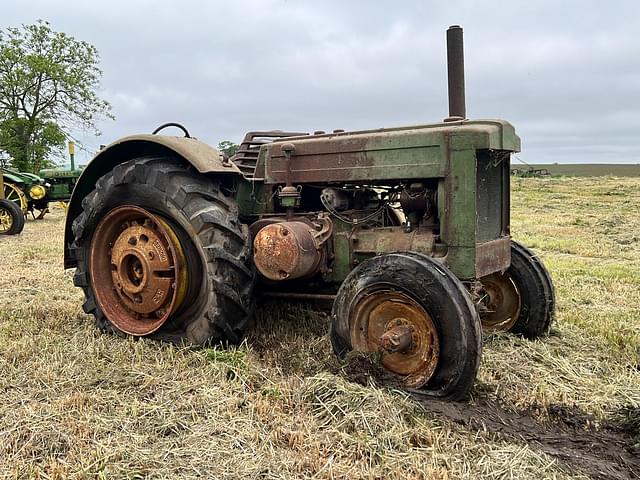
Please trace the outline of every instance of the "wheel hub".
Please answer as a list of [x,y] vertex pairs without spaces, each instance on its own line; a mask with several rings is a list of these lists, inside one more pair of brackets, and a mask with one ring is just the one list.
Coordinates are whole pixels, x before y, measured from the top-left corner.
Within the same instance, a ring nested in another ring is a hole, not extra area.
[[481,315],[482,327],[488,330],[501,331],[507,331],[511,329],[518,319],[520,312],[521,304],[519,292],[511,277],[507,273],[503,274],[496,273],[482,279],[482,303],[484,310]]
[[139,207],[123,206],[111,210],[98,224],[91,243],[90,260],[90,275],[97,303],[110,321],[121,331],[134,335],[146,335],[158,330],[182,303],[185,296],[187,280],[186,264],[181,246],[175,233],[166,221]]
[[13,224],[13,219],[11,213],[5,209],[0,207],[0,232],[2,233],[6,232],[10,230]]
[[350,323],[353,348],[360,351],[382,352],[382,364],[389,371],[403,377],[405,385],[409,388],[418,388],[427,383],[435,371],[439,357],[439,341],[434,322],[422,306],[405,294],[394,291],[378,291],[369,294],[356,303],[353,309]]

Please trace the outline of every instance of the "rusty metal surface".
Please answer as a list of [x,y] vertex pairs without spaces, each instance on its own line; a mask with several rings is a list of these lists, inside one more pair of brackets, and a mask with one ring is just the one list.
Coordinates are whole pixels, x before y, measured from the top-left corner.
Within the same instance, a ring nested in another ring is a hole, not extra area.
[[475,252],[476,257],[475,261],[476,277],[478,278],[486,276],[495,272],[499,272],[504,271],[509,268],[511,261],[511,237],[503,237],[492,241],[481,243],[476,245]]
[[369,352],[382,352],[382,364],[387,370],[403,377],[405,385],[409,388],[418,388],[427,383],[433,374],[438,363],[440,348],[438,335],[434,322],[426,311],[415,300],[400,292],[388,290],[379,290],[366,295],[352,308],[350,322],[352,346],[355,350]]
[[482,327],[487,330],[500,331],[509,331],[517,321],[521,310],[521,296],[515,283],[508,273],[495,273],[481,279],[480,280],[482,287],[480,293],[480,299],[482,307],[481,314]]
[[391,327],[383,333],[380,339],[380,345],[382,349],[389,353],[395,353],[397,352],[404,353],[410,350],[414,346],[413,337],[414,329],[411,325],[403,323],[399,320],[396,325]]
[[[288,162],[280,146],[275,144],[270,148],[266,164],[265,179],[268,183],[284,183],[289,179],[294,183],[383,179],[395,176],[394,169],[406,170],[413,169],[428,170],[431,176],[441,175],[439,162],[431,161],[430,157],[439,156],[440,146],[436,144],[416,142],[407,142],[399,156],[399,151],[390,146],[376,145],[375,140],[377,136],[383,143],[387,140],[385,131],[366,136],[341,134],[325,136],[309,137],[308,141],[298,141],[290,144],[295,145],[295,154],[291,157],[292,161]],[[406,176],[412,177],[417,175],[409,171]]]
[[315,238],[313,227],[306,223],[298,221],[290,221],[270,224],[259,230],[254,239],[254,259],[256,267],[262,275],[271,280],[289,280],[308,276],[318,271],[322,256]]
[[137,145],[144,148],[143,144],[162,146],[180,156],[184,158],[190,163],[201,173],[241,173],[240,169],[231,162],[225,162],[221,152],[209,145],[194,138],[147,134],[141,134],[124,137],[109,145],[98,154],[91,163],[100,158],[109,155],[110,151],[115,148],[121,149],[127,145]]
[[184,299],[185,277],[185,263],[179,243],[170,228],[164,221],[141,208],[133,206],[123,206],[110,211],[98,224],[91,243],[89,260],[91,284],[98,304],[111,323],[124,332],[133,335],[147,335],[159,329]]
[[[455,150],[494,149],[503,150],[519,150],[520,142],[513,128],[508,122],[492,120],[472,121],[465,120],[458,122],[322,135],[286,138],[286,142],[295,146],[290,169],[290,180],[294,183],[357,181],[368,182],[376,180],[442,178],[448,174],[448,149]],[[282,148],[283,139],[262,147],[257,167],[267,184],[284,184],[287,180],[287,164]]]
[[404,231],[404,227],[386,227],[368,230],[364,229],[355,230],[350,237],[353,253],[386,253],[398,251],[409,251],[431,255],[433,252],[435,239],[432,231],[427,229],[416,229],[408,233]]

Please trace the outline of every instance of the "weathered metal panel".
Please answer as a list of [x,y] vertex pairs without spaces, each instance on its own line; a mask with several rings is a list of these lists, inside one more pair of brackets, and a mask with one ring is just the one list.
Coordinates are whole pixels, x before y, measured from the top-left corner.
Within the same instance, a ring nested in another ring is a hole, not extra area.
[[[447,174],[447,157],[445,150],[471,150],[485,148],[519,150],[520,143],[513,127],[507,122],[495,120],[480,121],[466,121],[407,127],[287,138],[285,142],[295,147],[291,162],[291,179],[292,183],[321,182],[359,182],[381,180],[399,180],[417,178],[441,178]],[[283,141],[276,141],[263,147],[258,162],[257,171],[264,172],[265,183],[286,183],[286,162],[282,149]]]
[[[476,179],[476,242],[482,242],[498,238],[506,232],[505,220],[508,220],[508,215],[505,219],[505,209],[508,214],[508,205],[503,188],[503,183],[509,181],[509,173],[508,169],[509,157],[501,151],[479,150],[477,154]],[[506,196],[510,195],[507,190]]]
[[109,145],[97,155],[93,161],[99,160],[109,150],[125,144],[137,144],[146,143],[159,145],[169,149],[186,159],[190,163],[201,173],[210,173],[214,172],[227,173],[241,173],[240,169],[231,162],[225,161],[221,152],[207,144],[200,141],[194,138],[147,134],[141,134],[124,137]]
[[444,264],[458,277],[462,279],[472,279],[476,278],[475,261],[475,247],[451,246],[447,248],[447,253],[443,260]]
[[[440,145],[419,136],[404,135],[398,136],[382,134],[376,137],[370,138],[345,136],[332,139],[319,138],[313,141],[295,143],[295,152],[292,157],[291,172],[291,182],[298,183],[335,181],[339,182],[385,180],[412,178],[437,177],[442,175]],[[266,183],[286,183],[286,161],[279,145],[273,147],[267,162]]]
[[342,282],[348,274],[360,261],[379,254],[404,251],[422,253],[429,256],[433,255],[435,243],[433,232],[429,230],[415,230],[411,232],[406,232],[403,227],[378,227],[380,228],[349,230],[334,232],[332,239],[333,252],[335,256],[331,271],[323,273],[323,279],[327,282]]
[[477,244],[475,251],[475,263],[476,277],[480,278],[495,272],[507,270],[511,262],[511,237],[503,237],[498,239],[487,242]]
[[372,253],[377,254],[404,251],[422,253],[429,255],[433,253],[434,241],[433,232],[429,230],[415,230],[411,232],[405,232],[403,227],[387,227],[367,230],[361,230],[354,233],[351,238],[353,246],[353,253]]

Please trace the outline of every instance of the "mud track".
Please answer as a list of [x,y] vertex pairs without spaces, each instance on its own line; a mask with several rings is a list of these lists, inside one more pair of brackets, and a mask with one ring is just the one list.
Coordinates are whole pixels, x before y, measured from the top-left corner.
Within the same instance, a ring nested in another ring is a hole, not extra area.
[[[640,433],[635,422],[640,413],[637,409],[625,412],[632,421],[616,423],[598,420],[578,410],[560,405],[534,407],[524,411],[517,411],[490,399],[479,397],[467,403],[449,403],[439,401],[416,392],[410,392],[410,396],[432,416],[452,422],[493,437],[515,443],[526,444],[535,450],[544,452],[570,468],[596,479],[640,479]],[[365,385],[371,380],[378,385],[398,389],[401,385],[396,378],[387,373],[370,357],[358,355],[349,358],[341,371],[349,380]]]

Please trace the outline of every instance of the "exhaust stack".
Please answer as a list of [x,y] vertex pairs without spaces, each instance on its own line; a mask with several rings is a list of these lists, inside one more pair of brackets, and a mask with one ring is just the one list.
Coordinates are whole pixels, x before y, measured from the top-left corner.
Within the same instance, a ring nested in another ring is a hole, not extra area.
[[447,55],[448,77],[448,89],[449,117],[444,120],[446,122],[458,121],[466,119],[465,93],[464,70],[463,30],[459,25],[453,25],[448,28],[447,33]]

